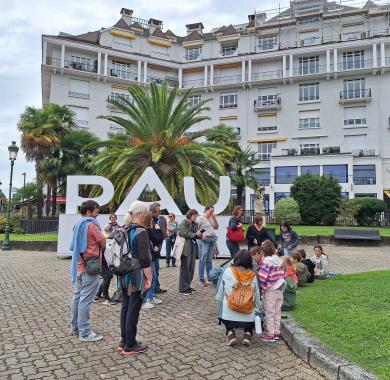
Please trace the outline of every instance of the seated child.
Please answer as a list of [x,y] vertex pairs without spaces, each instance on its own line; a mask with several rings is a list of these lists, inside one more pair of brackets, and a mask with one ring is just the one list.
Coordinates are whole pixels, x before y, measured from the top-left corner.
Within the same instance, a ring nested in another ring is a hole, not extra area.
[[297,272],[294,266],[293,265],[291,260],[289,256],[282,256],[281,258],[286,269],[286,274],[287,278],[291,278],[293,282],[297,285],[298,283]]
[[307,282],[310,277],[310,274],[305,264],[301,263],[301,256],[298,252],[294,252],[291,256],[291,261],[296,270],[296,274],[298,279],[298,286],[302,286],[306,285]]
[[306,253],[304,249],[301,249],[297,251],[300,254],[301,258],[301,263],[305,264],[310,274],[310,276],[307,282],[309,283],[313,283],[315,276],[314,272],[315,270],[315,265],[311,260],[306,258]]
[[321,245],[315,245],[314,247],[314,251],[315,255],[311,258],[311,261],[316,265],[315,270],[315,278],[318,279],[327,279],[329,276],[329,269],[328,258],[326,254],[325,254]]
[[259,262],[260,264],[263,259],[263,255],[264,256],[263,252],[260,246],[255,246],[250,249],[250,251],[253,261],[253,269],[257,275],[258,268]]
[[[288,273],[286,273],[287,277],[286,278],[286,282],[287,284],[283,294],[283,298],[282,311],[289,311],[295,308],[296,298],[296,292],[297,286],[292,277],[288,275]],[[296,275],[294,271],[295,269],[292,265],[290,258],[286,256],[283,256],[282,259],[286,268],[288,267],[292,268],[289,273],[294,273],[295,278],[297,276]]]

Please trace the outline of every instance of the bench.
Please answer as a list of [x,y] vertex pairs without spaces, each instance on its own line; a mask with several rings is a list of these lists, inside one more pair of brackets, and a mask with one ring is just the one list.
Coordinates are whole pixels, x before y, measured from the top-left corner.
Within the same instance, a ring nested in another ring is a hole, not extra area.
[[335,239],[352,240],[371,240],[380,241],[381,239],[380,235],[379,230],[375,229],[363,230],[365,229],[359,230],[361,229],[349,229],[341,228],[339,229],[335,229],[335,231],[334,235]]

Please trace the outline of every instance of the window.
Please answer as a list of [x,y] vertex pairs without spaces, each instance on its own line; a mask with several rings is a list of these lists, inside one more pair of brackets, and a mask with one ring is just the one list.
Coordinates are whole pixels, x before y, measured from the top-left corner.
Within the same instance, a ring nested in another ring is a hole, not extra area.
[[70,67],[77,70],[88,71],[93,71],[94,66],[92,64],[92,60],[89,58],[72,55],[71,58]]
[[305,101],[318,100],[319,98],[319,83],[311,83],[307,84],[300,84],[299,87],[299,101]]
[[238,97],[237,93],[232,93],[234,94],[222,94],[220,97],[220,107],[221,109],[232,108],[237,108],[238,106]]
[[320,149],[319,144],[301,144],[300,147],[301,155],[316,155],[320,154]]
[[259,159],[262,160],[269,160],[273,149],[277,147],[277,143],[275,142],[260,142],[262,143],[258,143],[258,149]]
[[341,198],[344,199],[349,199],[349,192],[341,192],[340,195],[341,193]]
[[78,80],[74,79],[70,79],[69,96],[74,97],[89,99],[90,86],[90,82],[88,81]]
[[262,51],[272,50],[277,47],[278,41],[278,37],[276,36],[270,36],[266,37],[262,37],[258,39],[258,49]]
[[355,185],[375,185],[376,183],[376,170],[375,165],[353,165],[353,181]]
[[306,24],[318,22],[320,21],[320,17],[318,16],[310,16],[308,17],[304,17],[298,20],[298,24],[302,24],[300,25]]
[[125,100],[130,101],[131,99],[130,95],[129,94],[125,94],[112,92],[110,96],[109,97],[110,100],[116,100],[116,101],[124,99]]
[[275,192],[274,196],[275,204],[276,205],[278,201],[284,198],[286,198],[290,196],[290,192]]
[[363,125],[367,124],[366,115],[366,108],[365,106],[361,106],[359,107],[348,107],[344,108],[344,125],[349,126],[356,126]]
[[185,58],[187,61],[196,60],[200,58],[202,51],[202,47],[195,47],[193,48],[186,48],[185,51]]
[[343,164],[344,165],[324,165],[323,168],[323,176],[330,176],[335,177],[338,181],[340,183],[347,183],[348,181],[348,166]]
[[300,37],[299,35],[300,41],[300,45],[303,46],[308,46],[316,44],[320,42],[319,33],[318,29],[317,31],[305,32],[300,33]]
[[303,111],[299,112],[299,129],[311,129],[320,128],[320,123],[319,110],[315,110],[311,111]]
[[131,65],[126,63],[116,62],[118,61],[112,61],[111,70],[110,75],[111,73],[111,76],[117,77],[125,79],[131,79]]
[[309,166],[301,166],[301,175],[308,174],[310,174],[318,176],[320,175],[320,166],[318,165],[311,165]]
[[364,52],[362,49],[361,51],[345,52],[343,54],[343,70],[355,69],[364,68]]
[[299,75],[315,74],[319,72],[319,57],[317,56],[313,56],[311,57],[307,57],[299,58]]
[[359,78],[361,79],[357,79],[345,80],[343,82],[343,87],[342,98],[345,99],[349,99],[362,98],[366,96],[365,83],[365,79],[363,78]]
[[238,43],[236,41],[235,43],[225,44],[221,46],[221,54],[224,56],[228,56],[232,55],[237,51],[238,47]]
[[192,107],[199,103],[201,100],[201,95],[199,94],[195,95],[193,95],[188,98],[188,103],[189,107]]
[[261,108],[273,107],[278,106],[280,103],[280,99],[278,95],[279,94],[273,94],[271,95],[259,95],[257,101],[255,101],[255,107],[263,107]]
[[266,186],[270,185],[270,168],[263,168],[259,169],[253,169],[252,175],[253,174],[259,184]]
[[258,132],[262,132],[277,131],[277,126],[268,126],[264,127],[258,127]]
[[297,176],[298,172],[298,167],[296,166],[285,166],[281,167],[275,167],[275,184],[292,184]]
[[88,128],[89,110],[87,107],[81,107],[69,105],[69,109],[75,114],[74,119],[79,128]]
[[375,193],[355,193],[355,198],[363,197],[376,198],[377,198],[377,194]]

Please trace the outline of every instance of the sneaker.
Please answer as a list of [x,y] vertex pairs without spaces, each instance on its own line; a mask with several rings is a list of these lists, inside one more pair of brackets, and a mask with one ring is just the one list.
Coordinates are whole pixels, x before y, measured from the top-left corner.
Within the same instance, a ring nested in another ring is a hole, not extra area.
[[236,335],[235,337],[235,332],[233,331],[229,331],[227,335],[227,342],[228,346],[234,346],[237,342]]
[[98,335],[95,333],[91,331],[88,335],[84,336],[79,335],[79,340],[85,342],[92,342],[99,341],[103,339],[103,337],[102,335]]
[[207,279],[206,281],[205,279],[205,283],[208,285],[213,283],[211,281]]
[[177,267],[175,263],[174,264],[173,262],[172,267]]
[[245,334],[244,332],[243,345],[245,346],[249,346],[251,345],[251,341],[252,335],[250,333],[246,332]]
[[200,286],[205,287],[207,286],[207,284],[205,280],[200,280],[199,283]]
[[157,305],[162,304],[162,301],[160,299],[154,298],[150,301],[153,305]]
[[190,292],[196,292],[197,290],[191,287],[189,288]]
[[106,299],[101,303],[105,305],[111,305],[109,306],[116,305],[116,302],[109,299]]
[[151,301],[147,301],[142,305],[141,309],[151,309],[155,307],[155,306]]
[[273,335],[263,335],[261,339],[264,342],[275,342],[275,339]]
[[130,356],[140,354],[145,352],[148,350],[148,346],[138,342],[132,347],[124,347],[122,351],[122,355],[126,356]]
[[154,293],[158,294],[165,293],[168,291],[164,289],[159,288],[161,289],[159,289]]
[[279,334],[275,334],[274,336],[274,340],[276,341],[280,341],[280,337]]
[[97,303],[103,301],[103,298],[99,296],[96,296],[94,300],[93,299],[93,303]]
[[184,295],[188,296],[192,294],[191,290],[185,290],[187,291],[179,292],[180,295]]

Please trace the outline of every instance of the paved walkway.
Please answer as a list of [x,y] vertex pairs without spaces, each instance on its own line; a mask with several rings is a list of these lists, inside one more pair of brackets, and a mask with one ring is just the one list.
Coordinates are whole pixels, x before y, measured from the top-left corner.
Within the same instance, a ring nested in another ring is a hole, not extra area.
[[[251,347],[238,346],[232,349],[226,345],[223,327],[216,324],[216,308],[211,287],[198,289],[196,295],[184,298],[177,293],[178,268],[161,268],[161,283],[170,291],[162,297],[164,304],[150,310],[142,311],[139,326],[139,339],[149,343],[151,348],[146,354],[130,358],[124,358],[115,351],[118,342],[120,306],[92,305],[92,317],[94,329],[105,336],[105,340],[97,343],[81,343],[74,337],[68,337],[69,305],[72,289],[69,279],[70,261],[57,259],[55,253],[49,252],[0,252],[0,379],[55,379],[59,378],[76,379],[233,379],[322,379],[317,373],[293,354],[283,342],[275,344],[265,344],[256,336]],[[331,260],[331,269],[337,272],[356,271],[364,261],[364,271],[389,267],[390,248],[345,248],[325,246]],[[311,253],[311,247],[305,248]]]

